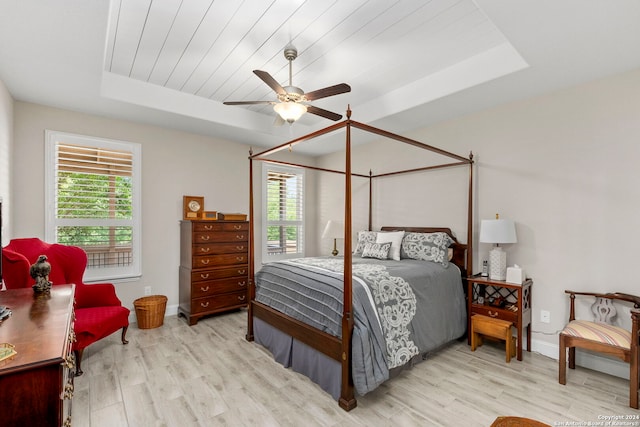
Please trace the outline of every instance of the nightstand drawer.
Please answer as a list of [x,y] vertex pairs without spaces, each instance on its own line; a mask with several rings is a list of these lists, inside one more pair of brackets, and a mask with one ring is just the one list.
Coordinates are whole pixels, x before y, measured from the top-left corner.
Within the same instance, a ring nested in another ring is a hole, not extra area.
[[508,310],[490,306],[485,305],[473,304],[472,307],[472,314],[479,314],[484,315],[490,317],[517,323],[518,319],[517,316],[517,312],[510,311]]

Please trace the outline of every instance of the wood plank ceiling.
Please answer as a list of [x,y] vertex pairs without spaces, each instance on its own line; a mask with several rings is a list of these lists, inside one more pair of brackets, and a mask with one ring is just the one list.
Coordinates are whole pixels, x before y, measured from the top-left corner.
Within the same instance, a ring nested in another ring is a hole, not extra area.
[[[105,71],[159,87],[214,101],[276,100],[274,92],[251,72],[256,69],[267,71],[284,86],[288,84],[288,63],[283,54],[284,47],[292,43],[298,50],[298,57],[293,63],[293,84],[307,92],[342,82],[351,85],[353,92],[315,101],[314,105],[343,114],[348,104],[355,105],[384,101],[386,94],[449,69],[457,64],[502,45],[508,41],[472,0],[352,0],[346,1],[280,0],[116,0],[112,3],[105,59]],[[270,105],[225,108],[245,108],[258,113],[276,117]],[[318,117],[308,118],[304,120],[321,121],[324,126],[330,122]]]

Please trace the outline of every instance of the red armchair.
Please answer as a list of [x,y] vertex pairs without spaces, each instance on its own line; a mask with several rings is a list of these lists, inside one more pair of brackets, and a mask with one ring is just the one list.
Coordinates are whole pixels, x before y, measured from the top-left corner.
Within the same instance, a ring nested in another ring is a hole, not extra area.
[[81,362],[83,352],[86,347],[122,328],[121,342],[127,345],[126,334],[129,323],[128,319],[130,310],[124,307],[116,295],[114,286],[110,284],[84,284],[83,277],[87,262],[87,255],[81,247],[46,243],[37,238],[13,239],[2,251],[2,267],[3,279],[7,289],[30,287],[36,282],[30,277],[29,268],[37,259],[39,255],[46,255],[51,267],[49,278],[53,285],[75,283],[75,317],[74,328],[76,340],[72,347],[76,357],[76,376],[82,375]]

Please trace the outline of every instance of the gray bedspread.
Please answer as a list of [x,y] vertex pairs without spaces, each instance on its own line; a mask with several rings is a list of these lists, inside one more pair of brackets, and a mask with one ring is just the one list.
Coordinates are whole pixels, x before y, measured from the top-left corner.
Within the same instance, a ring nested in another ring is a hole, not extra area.
[[[352,367],[354,384],[358,394],[362,395],[374,389],[389,378],[389,371],[408,363],[414,356],[434,350],[464,334],[466,327],[466,310],[460,271],[453,263],[446,268],[437,263],[407,259],[399,261],[353,257],[353,296],[354,330],[352,338]],[[266,264],[256,274],[256,300],[325,332],[340,337],[343,302],[343,260],[340,256],[339,257],[303,258]]]

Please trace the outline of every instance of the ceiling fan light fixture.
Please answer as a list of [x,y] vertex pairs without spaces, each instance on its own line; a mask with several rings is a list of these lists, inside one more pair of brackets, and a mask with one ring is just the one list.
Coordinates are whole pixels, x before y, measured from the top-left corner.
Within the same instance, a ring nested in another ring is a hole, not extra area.
[[274,105],[274,109],[282,118],[284,120],[291,124],[300,118],[303,114],[307,112],[307,107],[303,104],[291,101],[281,102]]

